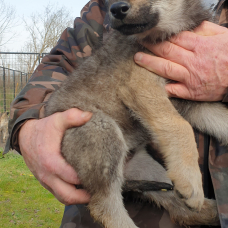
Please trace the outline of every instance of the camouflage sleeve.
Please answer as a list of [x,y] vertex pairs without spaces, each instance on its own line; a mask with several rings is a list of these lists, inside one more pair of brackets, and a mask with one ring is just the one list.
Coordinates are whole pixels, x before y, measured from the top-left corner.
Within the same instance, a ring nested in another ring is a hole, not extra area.
[[[224,26],[222,27],[227,27],[228,29],[228,2],[224,0],[222,0],[218,5],[217,9],[218,13],[220,16],[219,21],[219,25]],[[227,103],[228,103],[228,92],[227,92],[224,97],[222,101],[222,102]]]
[[[210,141],[209,152],[209,157],[208,161],[209,165],[209,169],[214,190],[214,192],[217,203],[220,218],[221,226],[223,228],[224,228],[228,227],[228,148],[227,146],[223,146],[218,143],[218,141],[213,138],[212,137]],[[219,19],[219,23],[221,26],[228,27],[228,1],[222,0],[221,0],[218,5],[217,10],[218,15],[220,16]],[[228,102],[228,93],[224,96],[223,102]]]
[[82,10],[81,13],[81,18],[76,18],[74,22],[74,28],[67,28],[62,34],[56,46],[51,50],[50,54],[44,57],[41,63],[34,72],[27,85],[22,90],[11,104],[9,127],[9,136],[4,153],[8,152],[10,148],[20,151],[18,143],[18,133],[20,128],[26,121],[26,120],[35,118],[38,119],[44,117],[44,105],[47,101],[50,95],[61,83],[68,75],[75,68],[81,63],[83,59],[91,55],[92,48],[101,40],[105,29],[104,25],[105,11],[103,0],[90,0]]

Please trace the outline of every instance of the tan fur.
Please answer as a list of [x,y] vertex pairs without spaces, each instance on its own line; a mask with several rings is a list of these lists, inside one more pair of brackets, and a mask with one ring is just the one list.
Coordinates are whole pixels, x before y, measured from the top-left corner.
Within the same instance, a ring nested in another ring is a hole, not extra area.
[[[169,178],[175,183],[175,188],[187,199],[186,203],[191,207],[200,209],[203,203],[203,194],[201,180],[201,176],[198,164],[198,153],[194,137],[193,131],[189,123],[182,118],[173,106],[167,96],[164,87],[164,79],[158,80],[157,76],[153,77],[149,71],[139,67],[133,63],[132,67],[134,74],[131,75],[130,81],[120,88],[120,96],[125,105],[133,111],[141,120],[144,126],[149,126],[151,132],[159,146],[160,151],[166,160]],[[173,135],[177,136],[174,141]],[[148,85],[153,85],[153,87],[148,87]],[[142,77],[145,80],[141,80]]]
[[[133,60],[134,54],[139,51],[146,51],[139,43],[145,41],[156,42],[167,38],[183,30],[190,30],[196,27],[204,20],[209,18],[209,12],[201,5],[200,1],[190,0],[178,0],[178,5],[172,0],[149,0],[144,2],[135,0],[127,2],[131,6],[125,18],[117,19],[110,13],[111,26],[122,33],[115,31],[111,32],[104,45],[82,64],[62,85],[51,97],[46,107],[46,116],[74,107],[94,113],[91,120],[81,127],[67,130],[62,143],[62,153],[66,160],[74,167],[84,187],[91,195],[91,200],[88,206],[93,217],[107,228],[137,228],[128,216],[122,202],[121,189],[126,179],[132,179],[132,171],[143,161],[125,163],[129,155],[129,151],[143,152],[146,145],[152,142],[156,146],[163,157],[167,170],[163,170],[161,177],[170,183],[174,184],[174,191],[164,193],[151,191],[143,193],[141,197],[146,198],[169,211],[171,218],[177,223],[187,225],[214,225],[219,223],[215,201],[204,199],[202,184],[202,179],[198,163],[198,154],[191,125],[206,133],[213,135],[227,145],[228,133],[228,124],[227,126],[228,110],[218,103],[200,103],[175,99],[170,100],[167,95],[165,89],[166,80],[136,65]],[[148,172],[140,173],[138,181],[143,180],[153,181],[151,173],[156,173],[152,157],[144,168]],[[108,7],[120,2],[116,0],[107,1]],[[172,9],[171,14],[167,9]],[[167,24],[173,25],[167,28]]]
[[[182,226],[197,225],[202,225],[209,224],[215,226],[219,224],[219,220],[218,215],[216,202],[213,200],[205,199],[202,207],[200,212],[194,211],[189,209],[183,201],[178,197],[177,197],[173,191],[151,191],[138,194],[139,193],[134,193],[133,197],[151,201],[151,203],[155,203],[157,206],[165,208],[169,213],[170,217],[173,222],[178,224]],[[170,184],[171,180],[168,178],[167,173],[163,166],[162,166],[151,157],[143,147],[137,151],[132,159],[127,163],[125,167],[125,171],[124,175],[127,180],[132,180],[139,181],[143,180],[150,181],[155,181],[159,182],[163,181]],[[156,154],[156,151],[151,151]]]
[[8,136],[8,124],[9,118],[7,112],[6,112],[2,114],[0,118],[0,132],[2,136],[2,142],[5,143]]

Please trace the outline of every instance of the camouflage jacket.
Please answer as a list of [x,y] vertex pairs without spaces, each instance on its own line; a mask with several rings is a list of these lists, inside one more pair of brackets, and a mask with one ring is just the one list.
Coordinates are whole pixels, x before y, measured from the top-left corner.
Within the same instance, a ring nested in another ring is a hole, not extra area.
[[[104,32],[109,30],[108,18],[105,11],[103,0],[92,0],[82,9],[80,18],[76,18],[74,24],[74,28],[67,28],[62,34],[56,46],[51,50],[50,54],[44,57],[41,63],[36,69],[28,83],[19,94],[12,103],[10,116],[9,129],[10,136],[6,145],[5,152],[12,148],[20,151],[18,144],[18,133],[21,126],[29,119],[34,118],[38,119],[44,117],[44,106],[53,91],[58,88],[61,83],[84,59],[91,55],[92,48],[102,39]],[[216,140],[198,132],[194,132],[200,157],[200,167],[203,174],[205,196],[211,198],[215,197],[217,201],[222,228],[228,227],[228,153],[227,149],[221,146]],[[157,209],[146,204],[135,204],[131,202],[125,205],[134,220],[140,228],[145,227],[152,227],[156,228],[160,227],[178,227],[170,222],[169,217],[166,211]],[[80,224],[79,227],[101,227],[98,225],[94,224],[85,209],[83,205],[77,206],[75,205],[70,207],[66,207],[62,227],[76,227],[75,224]],[[219,18],[219,24],[228,27],[228,0],[214,0],[216,12]],[[223,102],[228,102],[228,96],[225,96]]]

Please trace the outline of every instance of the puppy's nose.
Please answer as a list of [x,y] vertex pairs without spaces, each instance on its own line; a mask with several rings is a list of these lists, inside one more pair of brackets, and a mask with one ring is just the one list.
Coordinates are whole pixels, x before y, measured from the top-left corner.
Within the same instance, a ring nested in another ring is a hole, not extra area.
[[118,19],[123,20],[126,16],[130,8],[130,5],[126,2],[118,2],[113,4],[112,4],[110,8],[110,11],[115,18]]

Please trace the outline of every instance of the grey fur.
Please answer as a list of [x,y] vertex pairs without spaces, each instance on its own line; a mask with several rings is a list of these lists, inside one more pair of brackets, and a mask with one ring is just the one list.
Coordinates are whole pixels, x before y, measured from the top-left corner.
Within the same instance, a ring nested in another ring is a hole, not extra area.
[[[124,35],[115,30],[111,32],[104,45],[82,64],[62,85],[51,97],[46,107],[46,116],[75,107],[93,113],[91,120],[83,126],[67,130],[62,143],[62,153],[65,158],[75,169],[84,187],[91,195],[91,201],[88,206],[93,217],[107,228],[136,228],[123,206],[121,190],[125,179],[156,181],[158,171],[161,178],[167,183],[173,182],[175,191],[167,192],[145,192],[143,196],[168,210],[172,219],[179,224],[190,225],[215,225],[219,223],[215,201],[204,199],[200,172],[198,164],[198,156],[193,131],[189,123],[200,130],[210,134],[217,138],[227,145],[228,128],[227,124],[228,112],[220,103],[202,103],[172,99],[174,107],[167,96],[165,89],[166,80],[136,65],[133,60],[134,54],[139,51],[147,51],[137,42],[142,40],[155,42],[166,39],[172,35],[184,30],[191,30],[210,17],[210,13],[204,8],[200,1],[190,0],[144,0],[130,1],[131,7],[126,17],[122,20],[115,19],[110,12],[111,25],[116,29],[121,31]],[[167,171],[156,163],[144,150],[145,145],[151,142],[158,148],[166,163]],[[124,165],[131,149],[137,151],[135,157],[126,165]],[[118,0],[109,0],[106,5],[109,7]],[[178,198],[181,193],[183,199]],[[187,120],[183,119],[180,114]]]

